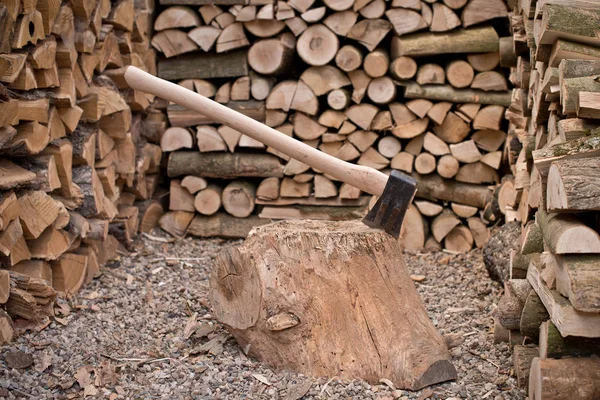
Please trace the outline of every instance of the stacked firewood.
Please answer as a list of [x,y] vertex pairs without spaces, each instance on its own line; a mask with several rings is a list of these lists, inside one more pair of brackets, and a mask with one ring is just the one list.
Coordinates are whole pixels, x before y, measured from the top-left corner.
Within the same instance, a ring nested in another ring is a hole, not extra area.
[[[58,291],[70,296],[99,274],[99,266],[118,256],[119,247],[128,244],[136,235],[141,222],[141,230],[151,229],[162,214],[162,206],[152,198],[157,186],[162,153],[158,144],[166,125],[166,116],[159,110],[152,110],[153,96],[126,89],[122,77],[126,65],[134,65],[152,72],[156,71],[155,52],[150,45],[153,5],[142,1],[80,1],[41,0],[36,2],[0,2],[0,306],[12,317],[38,321],[52,315],[53,301]],[[1,343],[8,335],[9,317],[0,309]]]
[[[504,113],[511,100],[508,83],[499,64],[499,35],[488,21],[507,26],[507,8],[503,0],[391,1],[377,0],[357,1],[353,0],[227,1],[222,2],[163,0],[164,7],[155,21],[152,44],[163,56],[158,63],[158,76],[207,96],[340,159],[386,171],[396,168],[419,178],[419,199],[405,218],[404,247],[415,250],[428,246],[463,252],[485,244],[489,231],[480,213],[493,197],[487,185],[499,182],[506,135]],[[169,153],[168,170],[171,181],[170,210],[162,219],[161,226],[176,236],[197,235],[245,236],[251,226],[275,219],[333,219],[356,218],[365,214],[369,201],[366,194],[225,126],[214,123],[211,119],[171,103],[167,110],[170,124],[160,146]]]
[[515,370],[521,386],[529,386],[529,399],[559,398],[572,399],[595,399],[600,394],[600,362],[589,355],[600,354],[600,215],[600,41],[597,34],[600,24],[600,5],[597,1],[581,0],[558,1],[552,0],[517,1],[511,20],[513,36],[501,40],[502,59],[512,66],[511,79],[516,86],[511,105],[506,114],[510,122],[507,146],[514,178],[506,178],[497,191],[499,208],[508,220],[519,220],[522,225],[521,247],[510,255],[510,280],[505,283],[505,293],[498,306],[499,333],[505,328],[510,330],[510,340],[514,345]]

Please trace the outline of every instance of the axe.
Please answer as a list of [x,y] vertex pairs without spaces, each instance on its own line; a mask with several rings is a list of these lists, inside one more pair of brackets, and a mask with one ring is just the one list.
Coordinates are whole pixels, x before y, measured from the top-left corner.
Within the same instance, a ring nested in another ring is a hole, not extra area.
[[128,85],[133,89],[152,94],[207,116],[291,157],[366,192],[380,198],[362,221],[370,227],[384,230],[391,235],[398,238],[405,214],[416,192],[416,179],[393,169],[389,176],[375,169],[350,163],[329,155],[214,101],[192,91],[149,74],[133,66],[128,66],[125,72],[124,77]]

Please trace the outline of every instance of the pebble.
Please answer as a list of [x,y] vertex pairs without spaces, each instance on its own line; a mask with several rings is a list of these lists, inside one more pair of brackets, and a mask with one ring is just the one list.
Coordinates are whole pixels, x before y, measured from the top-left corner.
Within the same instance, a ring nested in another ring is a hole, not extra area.
[[[23,369],[8,368],[4,357],[0,356],[0,398],[17,399],[15,389],[39,399],[83,398],[83,392],[73,374],[83,366],[99,368],[103,365],[121,366],[116,372],[117,383],[97,387],[98,394],[87,399],[110,398],[106,393],[116,394],[118,399],[254,399],[258,400],[285,399],[289,387],[308,380],[312,385],[302,400],[351,399],[420,399],[479,399],[492,390],[488,399],[501,400],[506,399],[525,400],[525,393],[517,388],[515,378],[499,371],[510,371],[512,367],[510,350],[506,343],[493,344],[491,314],[500,296],[502,287],[489,279],[479,251],[457,256],[435,251],[425,254],[405,253],[405,261],[421,295],[429,316],[449,341],[451,360],[457,369],[460,380],[436,385],[428,389],[431,396],[419,398],[424,391],[411,392],[359,380],[324,377],[311,378],[285,371],[274,372],[261,363],[244,355],[233,339],[227,340],[219,354],[187,354],[218,335],[228,334],[213,318],[208,299],[209,279],[213,261],[222,248],[240,243],[235,241],[184,239],[165,245],[144,238],[136,244],[137,257],[124,256],[73,298],[72,305],[85,306],[82,310],[72,310],[66,326],[54,323],[43,331],[24,334],[10,346],[0,347],[0,354],[17,349],[33,357],[33,366]],[[184,327],[195,312],[198,324],[214,324],[216,330],[201,336],[194,333],[187,340],[183,335]],[[52,353],[52,364],[41,373],[35,368],[44,352]],[[162,260],[167,257],[200,260],[168,265]],[[264,375],[272,385],[268,386],[254,378],[253,374]],[[145,363],[121,361],[129,358],[150,361]],[[466,311],[449,313],[449,309]],[[498,369],[485,360],[498,364]],[[151,272],[162,267],[160,273]],[[161,231],[152,234],[160,237]]]

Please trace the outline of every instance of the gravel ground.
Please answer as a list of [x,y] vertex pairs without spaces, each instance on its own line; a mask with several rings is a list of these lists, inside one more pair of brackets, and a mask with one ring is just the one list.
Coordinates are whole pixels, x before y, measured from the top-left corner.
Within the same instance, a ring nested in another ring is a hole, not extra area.
[[[489,280],[479,251],[456,256],[440,252],[424,254],[406,254],[406,262],[412,274],[426,277],[416,285],[424,299],[430,316],[452,347],[452,360],[459,373],[458,381],[439,385],[417,392],[400,391],[383,384],[371,384],[358,380],[311,378],[287,372],[274,372],[255,360],[247,358],[223,328],[212,319],[207,298],[209,273],[213,259],[221,248],[236,242],[186,239],[173,243],[162,243],[145,238],[137,243],[136,252],[105,268],[102,275],[70,301],[61,302],[59,311],[63,315],[42,331],[25,333],[10,346],[0,348],[0,398],[35,398],[58,399],[87,398],[132,399],[444,399],[525,399],[525,393],[517,388],[512,369],[510,350],[506,344],[494,344],[491,315],[499,296],[499,285]],[[9,368],[9,360],[16,350],[32,355],[33,365],[20,369]]]

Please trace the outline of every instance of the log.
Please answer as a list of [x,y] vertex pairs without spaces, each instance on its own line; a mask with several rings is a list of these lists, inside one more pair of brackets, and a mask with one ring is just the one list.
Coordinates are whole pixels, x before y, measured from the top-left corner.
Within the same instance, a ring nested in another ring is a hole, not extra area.
[[173,6],[166,9],[157,16],[154,25],[154,30],[161,31],[166,29],[183,28],[187,28],[199,26],[201,24],[200,17],[191,8],[183,6]]
[[151,44],[156,50],[161,52],[168,58],[170,58],[182,54],[192,52],[198,49],[198,47],[194,41],[190,39],[184,31],[177,29],[169,29],[160,32],[153,36]]
[[389,68],[390,61],[389,56],[383,49],[377,49],[367,54],[364,59],[364,70],[370,77],[375,78],[379,78],[384,76],[387,72]]
[[448,113],[452,107],[452,103],[448,102],[438,102],[440,103],[433,104],[429,111],[428,110],[427,116],[438,125],[441,125],[445,119]]
[[247,53],[244,49],[221,54],[205,54],[197,53],[181,56],[176,59],[159,60],[158,65],[158,77],[169,80],[194,79],[228,78],[232,77],[247,76],[249,72],[247,60]]
[[[197,126],[196,136],[198,147],[200,152],[210,152],[227,151],[228,147],[222,136],[219,133],[217,129],[211,126]],[[171,129],[177,129],[175,128],[168,128]]]
[[535,165],[545,183],[551,164],[560,160],[569,160],[591,158],[600,155],[600,143],[592,136],[586,136],[578,139],[563,143],[552,145],[544,149],[536,150],[532,153]]
[[161,148],[163,152],[167,152],[174,151],[185,148],[192,148],[193,144],[193,140],[191,134],[187,129],[179,127],[169,127],[164,133],[161,139],[160,144]]
[[[254,230],[243,246],[230,249],[219,258],[211,278],[210,297],[218,320],[223,323],[243,347],[250,349],[249,353],[277,368],[284,368],[312,375],[331,375],[340,373],[340,362],[344,363],[341,375],[376,382],[386,375],[396,386],[416,390],[430,384],[456,378],[456,372],[448,360],[449,355],[443,341],[430,322],[412,284],[406,286],[404,291],[382,289],[390,285],[397,286],[411,281],[402,264],[398,267],[400,248],[392,239],[379,232],[364,229],[360,222],[328,223],[300,221],[296,222],[287,221]],[[331,269],[331,260],[326,263],[311,263],[311,270],[315,268],[321,271],[316,275],[288,262],[301,254],[314,254],[318,261],[321,250],[332,247],[342,254],[352,253],[352,263],[345,261],[336,270],[337,279],[328,282],[343,282],[342,286],[352,285],[363,300],[371,298],[377,303],[370,312],[366,310],[368,302],[361,301],[358,308],[351,305],[352,301],[336,294],[346,293],[341,288],[324,287],[322,278],[314,279]],[[314,307],[302,307],[303,301],[285,301],[278,308],[278,314],[270,316],[261,312],[271,297],[286,298],[288,293],[296,292],[295,297],[303,296],[306,286],[310,288],[310,297],[321,299],[320,313],[313,313]],[[389,321],[400,328],[390,335],[384,330],[373,330],[370,318]],[[280,285],[275,291],[263,292],[259,281],[279,279],[279,274],[286,274],[285,285]],[[366,247],[372,249],[372,240],[390,241],[369,257],[360,257]],[[347,364],[327,351],[325,358],[322,352],[329,346],[352,356]],[[409,304],[413,321],[420,318],[418,335],[413,324],[404,323],[406,316],[401,310]],[[369,269],[387,265],[393,257],[395,268],[385,270],[385,279],[378,273],[369,275]],[[337,239],[342,231],[346,237],[351,234],[354,248],[344,248]],[[353,326],[353,343],[348,342],[348,336],[339,333],[342,326]],[[284,247],[269,239],[273,234],[289,238]],[[333,307],[342,319],[328,319],[329,312],[322,312]],[[275,269],[262,268],[268,264],[281,266]],[[386,301],[404,306],[386,307]],[[238,288],[232,297],[231,284]],[[306,329],[313,329],[313,335],[306,335]],[[240,281],[235,276],[249,277]],[[237,273],[233,276],[229,271],[236,269]],[[346,275],[346,279],[340,279],[340,274]]]
[[358,41],[370,51],[373,51],[392,29],[392,24],[386,20],[380,19],[367,19],[360,21],[353,26],[347,35],[348,38]]
[[360,50],[354,46],[350,45],[345,45],[339,49],[335,57],[335,62],[338,67],[342,70],[346,72],[353,71],[357,69],[362,65],[363,61],[363,56]]
[[449,85],[431,85],[421,86],[415,83],[403,83],[405,95],[405,97],[410,99],[419,98],[427,99],[437,101],[447,101],[455,103],[473,103],[508,106],[511,104],[511,97],[510,92],[486,92],[478,90],[468,89],[456,89]]
[[587,118],[600,119],[600,106],[597,105],[600,100],[600,94],[592,92],[579,92],[579,101],[577,105],[577,116],[583,118]]
[[506,80],[503,75],[498,72],[494,71],[487,71],[478,73],[473,80],[470,86],[473,89],[478,89],[486,92],[493,91],[508,91],[508,86]]
[[298,54],[307,64],[315,66],[321,66],[327,64],[335,57],[339,47],[339,42],[337,36],[324,25],[317,24],[311,26],[302,33],[297,42],[296,46],[296,50]]
[[415,99],[417,100],[412,100],[406,103],[406,107],[412,112],[420,118],[424,118],[428,114],[429,110],[433,107],[433,103],[428,100],[422,99]]
[[545,242],[554,254],[595,254],[600,253],[600,235],[594,230],[585,225],[580,219],[574,216],[566,214],[547,214],[541,207],[536,214],[536,219],[543,233]]
[[190,194],[194,194],[199,191],[207,187],[207,181],[203,178],[189,175],[183,178],[181,182],[181,186],[187,189]]
[[421,15],[417,12],[412,10],[401,8],[393,8],[386,11],[386,16],[393,25],[396,35],[401,36],[427,28],[428,28],[428,25]]
[[222,30],[216,27],[212,26],[198,26],[187,33],[188,37],[201,49],[205,52],[208,52],[212,50]]
[[563,296],[567,297],[575,309],[579,311],[595,313],[600,312],[600,295],[597,290],[599,271],[598,257],[592,255],[570,256],[560,256],[556,255],[556,288]]
[[160,219],[159,222],[159,226],[164,230],[174,236],[180,238],[184,237],[186,233],[187,228],[191,221],[194,217],[194,213],[183,211],[173,211],[165,213]]
[[380,139],[377,146],[377,149],[380,154],[387,158],[394,158],[400,151],[402,147],[399,140],[392,136],[387,136]]
[[326,17],[323,23],[336,34],[343,37],[347,36],[352,28],[356,23],[359,14],[350,10],[345,10],[343,11],[336,12]]
[[320,96],[329,92],[332,90],[338,89],[350,85],[351,82],[345,74],[337,68],[329,65],[318,67],[309,67],[301,74],[300,79],[303,82],[309,87],[316,96]]
[[424,152],[416,156],[414,167],[416,171],[420,174],[425,175],[433,172],[436,168],[436,161],[435,157],[431,154]]
[[506,139],[506,135],[503,131],[495,130],[479,130],[474,133],[471,137],[474,142],[482,149],[489,152],[493,152],[498,150],[504,143]]
[[597,354],[600,350],[600,340],[597,338],[572,337],[574,336],[563,337],[551,320],[542,322],[539,331],[539,356],[541,359],[550,358],[575,357],[585,357]]
[[412,175],[418,180],[418,186],[417,197],[429,198],[433,198],[441,200],[455,202],[480,208],[484,208],[487,203],[492,199],[492,192],[487,188],[477,185],[468,184],[445,180],[434,174],[425,176],[416,174]]
[[542,301],[548,312],[552,321],[563,336],[578,336],[590,338],[597,338],[600,327],[600,315],[593,313],[586,313],[575,310],[570,303],[555,290],[551,290],[543,280],[539,270],[539,266],[532,263],[529,268],[527,274],[527,279]]
[[453,87],[458,88],[465,88],[470,86],[473,80],[474,76],[474,72],[473,68],[471,64],[465,61],[461,60],[453,61],[446,66],[446,76],[449,82]]
[[536,292],[532,290],[527,296],[524,303],[521,315],[519,328],[522,335],[531,338],[534,342],[538,341],[540,331],[540,327],[543,322],[549,319],[549,315],[544,305]]
[[521,345],[515,345],[513,348],[513,363],[517,379],[517,383],[518,387],[527,390],[531,365],[533,359],[539,355],[539,352],[537,347]]
[[473,140],[468,140],[455,144],[451,144],[449,147],[451,153],[454,158],[463,163],[474,163],[481,160],[482,156]]
[[[423,133],[426,131],[429,124],[429,120],[426,116],[426,118],[418,119],[403,125],[396,126],[391,131],[393,135],[401,139],[412,139],[417,137],[421,137]],[[408,144],[406,150],[409,150]],[[421,144],[423,139],[421,138]]]
[[445,72],[443,68],[437,64],[429,63],[430,64],[425,64],[419,67],[416,78],[416,82],[420,85],[431,84],[436,84],[443,85],[445,82]]
[[452,9],[445,5],[440,3],[435,3],[432,5],[433,13],[430,24],[430,31],[435,32],[446,32],[451,30],[461,25],[461,21],[457,16]]
[[[414,161],[415,156],[407,152],[400,152],[393,158],[390,164],[391,168],[400,170],[408,173],[412,173],[413,169]],[[458,171],[458,166],[457,169]]]
[[499,38],[495,30],[490,26],[485,26],[470,29],[458,30],[448,33],[420,33],[404,36],[397,36],[392,38],[391,47],[391,57],[394,59],[403,56],[417,57],[442,54],[475,53],[494,52],[499,50]]
[[236,239],[245,238],[254,227],[270,223],[270,220],[260,218],[256,216],[252,215],[247,218],[236,218],[225,213],[218,213],[210,217],[196,215],[188,227],[188,234],[199,237],[219,237]]
[[136,207],[138,207],[140,215],[138,233],[149,233],[157,226],[160,219],[164,214],[164,210],[162,206],[159,201],[153,200],[147,200],[141,203],[136,203]]
[[599,379],[600,381],[600,365],[596,358],[570,358],[557,360],[553,359],[541,359],[537,357],[532,360],[529,382],[529,398],[533,400],[550,399],[563,400],[572,399],[575,395],[577,399],[586,400],[591,400],[597,398],[600,394]]
[[434,126],[433,130],[435,134],[446,142],[451,144],[458,143],[462,141],[466,138],[470,131],[470,127],[459,117],[453,112],[449,112],[441,125]]
[[600,210],[600,194],[597,189],[599,183],[597,173],[599,165],[598,160],[594,158],[589,159],[559,160],[551,164],[548,175],[546,204],[548,212],[571,212]]
[[444,246],[447,250],[459,253],[465,253],[471,250],[473,243],[473,236],[471,232],[465,225],[460,225],[455,227],[445,236],[444,241]]
[[181,182],[174,179],[170,181],[169,205],[169,209],[173,211],[185,211],[194,212],[194,196],[186,189],[181,186]]
[[290,66],[293,60],[294,48],[283,40],[275,39],[268,39],[255,42],[250,48],[248,55],[248,63],[253,70],[259,73],[267,75],[276,75],[285,72]]
[[468,226],[472,234],[477,248],[483,248],[488,241],[490,236],[490,232],[486,225],[480,218],[475,217],[471,217],[467,219]]
[[482,22],[498,18],[507,17],[508,11],[505,2],[501,0],[470,0],[469,2],[463,10],[461,17],[462,21],[464,27],[468,27]]
[[88,257],[84,255],[80,255],[71,253],[66,253],[61,255],[59,259],[52,262],[52,284],[55,290],[59,292],[63,292],[68,295],[76,294],[82,286],[86,276],[88,264]]
[[424,247],[425,241],[429,234],[429,231],[427,221],[421,214],[415,205],[410,205],[405,215],[401,229],[399,239],[401,246],[405,249],[411,251],[419,251]]
[[255,177],[283,177],[283,169],[277,157],[267,154],[237,153],[233,154],[225,153],[210,153],[184,152],[178,151],[170,154],[168,161],[167,172],[170,177],[175,177],[183,175],[191,175],[212,178]]
[[238,180],[239,181],[234,181],[228,184],[223,191],[222,196],[222,201],[224,209],[233,216],[239,218],[245,218],[249,216],[254,209],[256,192],[256,186],[250,182]]
[[389,68],[389,72],[394,79],[401,80],[407,80],[412,78],[416,75],[417,71],[417,64],[411,57],[402,56],[394,59],[391,63]]
[[378,78],[372,79],[369,84],[367,90],[367,95],[374,103],[379,104],[387,104],[391,102],[395,99],[396,95],[396,87],[393,81],[390,77],[385,76]]
[[[490,71],[496,69],[500,61],[500,52],[491,52],[489,53],[484,53],[470,54],[467,56],[467,60],[474,70],[481,72]],[[502,37],[500,40],[500,46],[502,43]],[[516,57],[515,60],[516,63]]]
[[193,208],[201,214],[206,215],[212,215],[216,213],[220,208],[222,204],[222,196],[223,190],[220,186],[213,184],[208,184],[207,187],[197,192],[194,198],[193,203]]
[[446,237],[453,228],[460,224],[460,221],[450,210],[446,209],[442,213],[435,217],[431,224],[431,232],[435,239],[440,242]]

